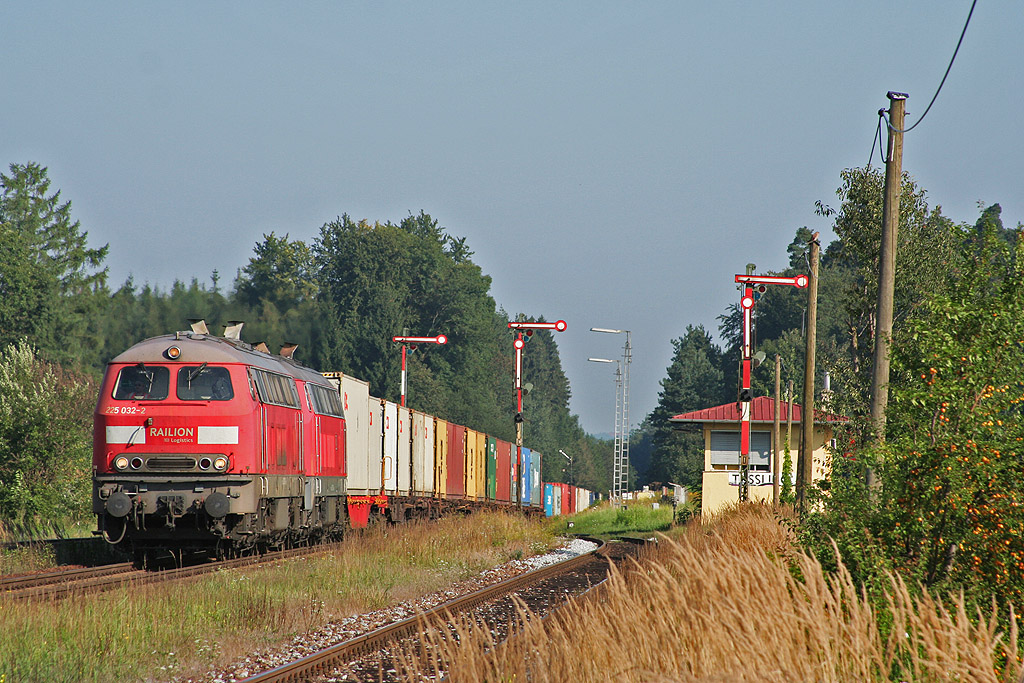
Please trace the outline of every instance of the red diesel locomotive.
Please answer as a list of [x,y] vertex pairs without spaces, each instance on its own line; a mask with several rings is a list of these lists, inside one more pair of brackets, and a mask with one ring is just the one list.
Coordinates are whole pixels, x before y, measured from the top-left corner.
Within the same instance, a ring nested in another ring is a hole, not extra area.
[[203,321],[195,321],[192,331],[157,337],[138,343],[109,362],[95,412],[93,510],[98,516],[99,530],[108,541],[131,549],[139,560],[156,550],[177,552],[197,550],[219,557],[341,536],[345,522],[345,421],[339,393],[325,377],[290,359],[295,347],[285,347],[280,355],[271,355],[263,344],[254,347],[239,338],[241,323],[229,328],[224,337],[210,336]]

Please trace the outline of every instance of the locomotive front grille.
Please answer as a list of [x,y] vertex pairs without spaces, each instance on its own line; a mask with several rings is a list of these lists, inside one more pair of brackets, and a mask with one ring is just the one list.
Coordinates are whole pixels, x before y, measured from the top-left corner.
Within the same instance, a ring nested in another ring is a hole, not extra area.
[[192,470],[196,468],[197,461],[193,457],[174,455],[151,456],[146,462],[147,468],[151,470],[168,471],[173,471]]

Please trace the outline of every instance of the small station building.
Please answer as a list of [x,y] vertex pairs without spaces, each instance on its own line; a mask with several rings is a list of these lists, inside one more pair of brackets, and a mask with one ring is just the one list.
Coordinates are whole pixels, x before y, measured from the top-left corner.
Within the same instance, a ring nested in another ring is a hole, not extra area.
[[[701,425],[704,441],[704,464],[701,503],[702,515],[713,514],[726,505],[737,501],[740,472],[740,413],[736,402],[680,414],[669,419],[671,423]],[[797,404],[780,401],[780,443],[773,444],[774,399],[767,397],[756,397],[751,402],[751,426],[749,482],[749,500],[771,502],[773,489],[773,475],[781,477],[787,432],[788,413],[792,409],[792,428],[790,432],[789,449],[792,465],[792,477],[791,485],[795,485],[800,450],[802,407]],[[826,476],[829,460],[827,447],[835,447],[833,427],[842,418],[815,411],[812,451],[812,481],[818,481]],[[772,451],[778,449],[778,472],[772,473]]]

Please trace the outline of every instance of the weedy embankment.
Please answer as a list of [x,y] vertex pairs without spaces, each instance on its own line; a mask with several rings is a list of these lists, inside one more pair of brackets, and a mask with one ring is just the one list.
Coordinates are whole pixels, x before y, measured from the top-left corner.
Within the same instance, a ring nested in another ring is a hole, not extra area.
[[252,569],[222,571],[190,581],[123,589],[53,602],[16,602],[0,597],[0,680],[26,682],[166,680],[202,673],[219,664],[238,660],[258,647],[270,647],[337,618],[376,609],[440,589],[507,560],[546,551],[553,543],[553,537],[543,524],[508,515],[482,513],[430,523],[383,527],[350,537],[338,550]]
[[432,653],[408,652],[404,665],[409,673],[427,668],[449,671],[452,683],[472,681],[596,682],[723,681],[1015,681],[1020,674],[1016,648],[1017,633],[998,633],[996,614],[967,614],[962,598],[952,597],[943,604],[927,596],[915,596],[899,579],[893,579],[887,607],[876,611],[843,568],[829,577],[814,559],[796,550],[787,526],[768,507],[751,505],[726,513],[705,524],[693,523],[670,538],[662,537],[657,548],[632,565],[613,573],[599,597],[580,599],[543,621],[522,612],[522,633],[504,643],[495,644],[487,630],[462,622],[457,643],[438,628],[425,636]]

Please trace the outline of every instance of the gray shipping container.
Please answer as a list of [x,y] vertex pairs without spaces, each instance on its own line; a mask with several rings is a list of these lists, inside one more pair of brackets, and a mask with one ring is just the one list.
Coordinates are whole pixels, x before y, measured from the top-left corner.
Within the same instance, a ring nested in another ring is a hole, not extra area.
[[541,476],[541,471],[542,455],[536,451],[532,451],[530,463],[530,480],[531,486],[530,505],[543,508],[543,500]]

